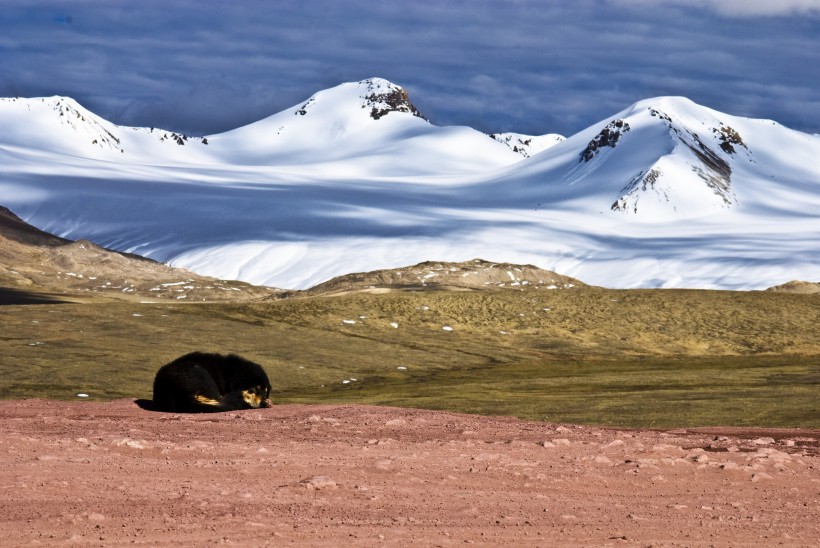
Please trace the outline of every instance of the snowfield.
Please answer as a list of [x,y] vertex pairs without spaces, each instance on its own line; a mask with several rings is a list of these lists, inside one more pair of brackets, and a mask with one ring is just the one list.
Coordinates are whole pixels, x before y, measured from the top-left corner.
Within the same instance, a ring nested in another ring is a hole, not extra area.
[[[607,287],[669,287],[758,289],[795,279],[820,280],[820,137],[790,130],[772,121],[740,118],[699,106],[682,97],[646,99],[566,139],[555,136],[487,135],[466,127],[437,127],[423,118],[400,87],[377,78],[323,90],[300,104],[251,125],[217,135],[193,137],[154,128],[123,128],[100,118],[68,98],[0,99],[0,203],[37,227],[71,239],[88,239],[106,247],[136,253],[210,276],[293,289],[306,288],[341,274],[410,265],[426,260],[463,261],[478,257],[512,263],[528,263]],[[530,142],[523,153],[510,144]]]

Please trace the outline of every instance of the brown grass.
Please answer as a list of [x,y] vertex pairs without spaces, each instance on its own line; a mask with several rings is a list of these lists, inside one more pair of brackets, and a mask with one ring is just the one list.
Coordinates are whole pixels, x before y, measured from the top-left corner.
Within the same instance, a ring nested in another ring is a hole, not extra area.
[[0,307],[0,393],[6,398],[40,397],[70,399],[83,392],[95,399],[150,398],[153,375],[160,365],[190,350],[234,352],[264,364],[281,401],[352,401],[438,408],[551,420],[629,425],[726,424],[769,426],[820,426],[820,339],[818,329],[820,302],[818,296],[755,292],[577,289],[557,290],[462,292],[424,291],[300,298],[262,303],[193,304],[145,304],[109,301]]

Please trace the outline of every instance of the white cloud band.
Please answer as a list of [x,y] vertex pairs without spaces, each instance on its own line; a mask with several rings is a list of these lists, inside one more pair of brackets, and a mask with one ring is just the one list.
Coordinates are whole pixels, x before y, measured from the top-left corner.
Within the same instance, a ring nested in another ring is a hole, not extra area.
[[664,4],[693,8],[704,8],[712,10],[724,16],[737,17],[784,16],[811,13],[820,13],[820,0],[623,0],[626,4],[658,7]]

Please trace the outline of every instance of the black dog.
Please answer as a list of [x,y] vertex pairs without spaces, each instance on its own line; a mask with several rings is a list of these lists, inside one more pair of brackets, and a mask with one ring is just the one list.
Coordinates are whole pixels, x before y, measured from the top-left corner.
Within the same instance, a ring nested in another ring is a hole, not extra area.
[[265,371],[260,365],[233,354],[227,355],[212,353],[194,352],[183,356],[161,367],[156,374],[153,387],[153,407],[159,411],[190,413],[226,411],[264,407],[272,407],[269,398],[271,386]]

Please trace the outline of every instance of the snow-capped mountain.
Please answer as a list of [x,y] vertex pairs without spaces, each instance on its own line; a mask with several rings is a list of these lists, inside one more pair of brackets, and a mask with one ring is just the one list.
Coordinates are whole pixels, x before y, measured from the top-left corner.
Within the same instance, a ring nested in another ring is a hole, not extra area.
[[478,257],[513,263],[532,264],[595,284],[616,287],[762,288],[793,279],[820,280],[820,137],[792,131],[771,121],[734,117],[673,96],[643,100],[565,139],[532,138],[524,155],[513,148],[531,137],[514,135],[492,137],[466,127],[437,127],[424,119],[401,88],[379,78],[328,88],[269,118],[225,133],[194,138],[156,129],[119,127],[62,98],[0,100],[0,202],[39,228],[73,239],[86,238],[110,248],[138,253],[204,274],[287,288],[306,288],[340,274],[406,266],[427,260],[462,261]]
[[[644,100],[572,136],[526,162],[519,163],[504,171],[503,178],[521,181],[519,191],[539,202],[585,199],[592,210],[609,209],[626,217],[662,220],[690,217],[702,217],[734,210],[746,212],[785,207],[794,209],[791,215],[800,216],[809,212],[806,206],[817,202],[820,168],[813,158],[820,150],[820,138],[793,131],[772,121],[746,119],[717,112],[680,97],[662,97]],[[805,191],[807,202],[792,202],[795,192]]]
[[[317,93],[305,101],[268,118],[241,128],[208,138],[215,155],[223,162],[245,165],[276,165],[300,172],[308,165],[313,172],[321,166],[323,172],[337,176],[397,176],[477,172],[513,164],[519,157],[478,131],[467,127],[440,127],[430,124],[411,102],[406,90],[379,77],[363,81],[343,84]],[[426,158],[422,163],[416,160],[421,157]]]
[[[173,158],[182,161],[186,156],[176,149],[181,145],[192,144],[186,151],[190,154],[190,149],[207,145],[207,138],[191,138],[183,134],[152,128],[136,128],[116,125],[90,112],[71,98],[55,96],[29,99],[17,98],[0,98],[0,145],[13,149],[17,148],[84,158],[123,161],[116,155],[128,153],[130,161],[150,160],[160,158]],[[198,158],[194,153],[192,159]]]
[[[156,128],[137,128],[118,126],[95,115],[70,98],[56,97],[33,99],[0,99],[0,124],[13,130],[0,135],[0,144],[31,146],[35,149],[67,155],[130,163],[189,163],[238,166],[276,166],[281,171],[319,173],[335,176],[397,176],[477,172],[512,164],[521,158],[483,133],[467,127],[440,127],[430,124],[411,102],[405,90],[383,79],[375,78],[342,85],[320,92],[292,107],[265,119],[218,135],[195,137]],[[415,161],[420,156],[426,157],[424,162]]]

